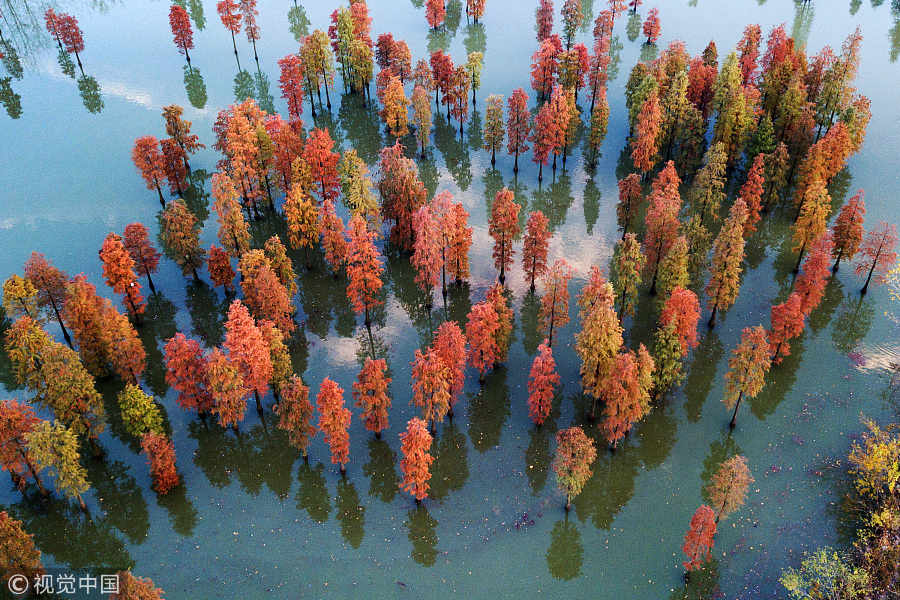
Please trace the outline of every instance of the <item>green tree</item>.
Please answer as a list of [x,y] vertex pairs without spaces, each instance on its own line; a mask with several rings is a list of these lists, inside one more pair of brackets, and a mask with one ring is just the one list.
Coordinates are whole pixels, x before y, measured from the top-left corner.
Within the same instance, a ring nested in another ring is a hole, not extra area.
[[145,432],[151,431],[160,434],[164,433],[162,417],[158,407],[152,396],[147,395],[140,387],[129,383],[118,395],[118,402],[123,422],[127,431],[137,438],[141,438]]
[[86,477],[86,470],[81,464],[76,435],[57,420],[52,425],[46,421],[41,421],[26,437],[27,445],[39,472],[46,468],[52,468],[55,473],[55,487],[68,497],[76,499],[85,511],[86,505],[82,496],[90,487]]

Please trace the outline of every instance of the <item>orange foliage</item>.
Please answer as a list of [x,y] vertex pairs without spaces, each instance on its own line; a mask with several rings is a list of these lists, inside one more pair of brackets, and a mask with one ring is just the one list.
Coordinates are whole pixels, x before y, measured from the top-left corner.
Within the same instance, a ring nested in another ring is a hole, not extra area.
[[551,412],[555,388],[560,384],[560,378],[556,370],[556,364],[546,339],[538,348],[538,353],[533,362],[531,367],[528,384],[528,398],[529,416],[535,424],[542,425]]
[[417,503],[426,498],[429,487],[428,482],[431,478],[430,467],[434,459],[429,452],[433,439],[423,420],[414,417],[408,421],[407,429],[399,435],[401,442],[401,451],[403,455],[400,465],[403,476],[400,488],[409,493],[416,499]]
[[367,430],[375,432],[376,437],[380,438],[381,431],[389,427],[388,411],[391,406],[391,400],[387,393],[388,387],[392,379],[386,376],[387,366],[385,360],[367,358],[366,362],[358,375],[357,381],[353,383],[353,389],[352,394],[357,406],[364,409],[359,418],[364,421]]
[[691,520],[689,529],[685,536],[682,550],[686,555],[688,560],[683,563],[684,568],[688,571],[700,569],[706,561],[711,560],[711,551],[714,544],[714,538],[716,531],[715,513],[708,505],[701,505],[695,512]]
[[423,355],[421,350],[415,350],[415,358],[412,364],[412,381],[413,397],[411,403],[420,408],[424,419],[433,429],[436,422],[443,422],[444,417],[448,414],[450,407],[451,374],[450,369],[439,354],[433,348],[428,348]]
[[496,194],[491,211],[489,223],[489,233],[494,240],[493,255],[495,266],[500,272],[499,279],[502,284],[505,280],[505,269],[513,263],[514,251],[512,247],[513,241],[520,233],[518,217],[521,206],[514,202],[514,193],[505,187]]
[[549,240],[552,235],[548,229],[548,218],[539,210],[530,212],[526,225],[526,231],[523,242],[522,259],[523,269],[528,275],[530,279],[530,287],[533,292],[535,288],[535,280],[546,272]]
[[137,276],[134,270],[134,262],[124,245],[121,236],[110,232],[106,237],[99,253],[100,258],[103,265],[103,274],[107,283],[115,293],[124,294],[128,311],[133,317],[143,313],[147,307],[141,293],[141,287],[137,280]]
[[681,287],[675,287],[666,302],[660,316],[660,326],[665,327],[673,322],[682,347],[682,357],[686,356],[690,349],[697,346],[697,325],[700,315],[699,300],[694,292]]
[[149,431],[142,436],[141,445],[142,449],[147,456],[154,488],[160,495],[164,495],[179,484],[180,480],[175,468],[175,452],[173,442],[164,435]]
[[332,464],[340,464],[340,471],[344,474],[346,464],[349,460],[349,453],[350,449],[348,429],[351,418],[351,412],[344,407],[344,390],[327,376],[322,382],[317,397],[317,407],[320,414],[319,428],[323,433],[326,441],[330,448]]
[[466,326],[466,337],[469,343],[468,358],[469,363],[479,371],[481,382],[488,370],[492,369],[497,360],[500,350],[498,346],[497,337],[500,326],[498,315],[491,303],[484,301],[474,305],[468,315],[468,320]]
[[188,410],[195,410],[201,413],[209,412],[213,405],[213,400],[207,388],[206,379],[206,361],[199,343],[195,340],[186,338],[182,333],[177,333],[174,337],[168,340],[164,348],[166,367],[165,379],[167,384],[178,392],[177,401],[182,408]]

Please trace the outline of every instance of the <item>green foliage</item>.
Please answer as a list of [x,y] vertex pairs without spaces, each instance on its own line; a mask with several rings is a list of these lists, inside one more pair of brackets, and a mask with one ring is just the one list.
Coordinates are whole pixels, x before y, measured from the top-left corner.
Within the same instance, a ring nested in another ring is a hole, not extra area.
[[682,347],[676,329],[676,323],[673,319],[667,326],[658,328],[654,337],[654,351],[653,356],[656,367],[653,375],[655,394],[661,395],[668,391],[671,387],[679,385],[684,381],[685,375],[682,362]]
[[847,557],[828,547],[818,550],[803,560],[800,569],[787,568],[784,572],[780,580],[789,593],[791,598],[797,599],[848,600],[865,598],[869,589],[869,577],[865,571],[851,565]]
[[55,470],[55,487],[69,498],[77,498],[81,503],[81,495],[89,489],[85,468],[81,464],[77,436],[57,420],[52,425],[46,421],[40,421],[26,437],[28,450],[34,462],[35,469],[39,472],[47,468]]
[[118,395],[118,402],[124,424],[128,432],[137,438],[142,437],[144,433],[151,431],[161,434],[163,433],[163,423],[159,408],[154,401],[153,397],[148,395],[139,387],[129,383]]

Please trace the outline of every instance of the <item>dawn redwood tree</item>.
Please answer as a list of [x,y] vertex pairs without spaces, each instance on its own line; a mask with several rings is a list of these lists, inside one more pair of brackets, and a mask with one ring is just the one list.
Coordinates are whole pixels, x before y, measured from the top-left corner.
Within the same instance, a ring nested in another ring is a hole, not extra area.
[[629,227],[640,210],[643,201],[643,197],[641,185],[641,177],[637,173],[633,173],[618,181],[618,196],[619,200],[616,209],[618,225],[623,231],[622,235],[623,239],[628,232]]
[[134,264],[134,268],[138,276],[146,276],[151,293],[156,294],[156,291],[151,274],[157,272],[161,253],[155,248],[150,240],[147,228],[138,222],[126,225],[124,232],[123,243]]
[[861,245],[855,269],[857,275],[861,277],[865,275],[867,279],[860,293],[865,294],[874,274],[878,274],[874,282],[879,285],[885,281],[884,275],[897,263],[897,254],[895,250],[898,239],[896,225],[880,222],[876,227],[867,233]]
[[[575,349],[582,362],[580,370],[583,391],[592,397],[591,418],[596,415],[597,402],[602,396],[603,384],[623,344],[622,329],[613,306],[615,294],[610,284],[604,282],[602,285],[592,286],[593,290],[585,290],[580,301],[582,309],[582,331],[577,334]],[[589,300],[592,295],[594,300]]]
[[236,34],[240,33],[242,25],[240,10],[237,0],[221,0],[216,4],[218,14],[223,25],[231,34],[233,44],[233,48],[239,71],[241,70],[235,38]]
[[534,292],[536,279],[542,277],[546,273],[549,244],[551,233],[548,228],[549,221],[542,211],[537,210],[530,212],[526,225],[526,230],[523,241],[522,258],[523,269],[530,279],[530,290]]
[[445,0],[426,0],[426,19],[430,27],[435,30],[439,27],[444,24],[446,13]]
[[559,58],[562,53],[562,45],[558,36],[554,35],[540,43],[539,48],[532,56],[531,73],[531,86],[537,92],[539,101],[549,97],[552,88],[559,69]]
[[542,42],[552,34],[553,24],[554,9],[552,0],[539,0],[539,4],[536,13],[536,22],[537,42]]
[[161,495],[165,495],[180,483],[180,479],[175,468],[175,452],[173,442],[162,433],[147,431],[141,439],[141,447],[147,458],[153,483],[154,490]]
[[146,310],[146,304],[141,293],[141,288],[134,270],[134,262],[124,245],[122,239],[118,234],[110,233],[106,237],[99,253],[103,268],[103,274],[107,284],[112,288],[115,293],[123,294],[128,311],[132,317],[137,319]]
[[120,571],[116,574],[119,586],[118,592],[111,595],[109,600],[164,600],[163,595],[164,591],[156,586],[151,578],[134,576],[130,571]]
[[191,133],[191,127],[192,123],[183,119],[183,107],[174,104],[163,107],[162,115],[166,126],[166,132],[178,145],[182,151],[185,169],[190,172],[190,166],[186,156],[206,147],[205,145],[199,142],[199,135]]
[[813,242],[826,232],[827,221],[831,208],[831,199],[824,182],[821,178],[817,178],[807,189],[802,202],[799,215],[794,225],[792,237],[792,251],[797,252],[798,256],[797,262],[794,268],[794,274],[798,271],[806,250],[811,246]]
[[630,431],[634,424],[643,419],[650,412],[650,392],[653,386],[654,360],[641,343],[637,353],[631,351],[619,353],[601,385],[601,393],[606,401],[601,429],[608,443],[615,449],[619,441]]
[[165,167],[165,161],[161,152],[158,139],[153,136],[143,136],[136,139],[132,152],[132,160],[139,171],[146,184],[147,188],[151,190],[156,189],[158,193],[161,206],[165,207],[165,201],[161,189],[161,182],[166,178]]
[[487,301],[483,301],[474,305],[468,314],[466,328],[466,338],[469,344],[468,355],[469,364],[479,371],[479,381],[484,382],[485,374],[494,367],[500,353],[500,349],[497,339],[500,328],[499,318],[492,304]]
[[290,352],[285,343],[285,335],[272,321],[263,319],[259,321],[257,326],[261,333],[267,345],[272,366],[272,374],[269,382],[276,400],[279,398],[281,388],[288,380],[292,374],[292,365]]
[[264,253],[268,260],[279,281],[286,289],[289,296],[293,296],[298,291],[297,276],[294,270],[292,261],[287,254],[287,249],[277,234],[268,238],[263,246]]
[[689,251],[687,239],[683,236],[678,236],[671,245],[667,253],[660,262],[658,270],[657,287],[658,298],[664,302],[677,287],[687,288],[691,280],[689,269]]
[[647,37],[647,45],[655,44],[659,38],[661,26],[660,25],[659,12],[657,8],[651,8],[648,12],[643,24],[643,32]]
[[801,301],[800,309],[804,316],[808,316],[821,303],[829,277],[829,263],[832,253],[833,245],[829,235],[823,234],[813,243],[810,251],[803,265],[802,271],[795,281],[794,288]]
[[416,211],[426,204],[428,192],[420,178],[418,168],[414,161],[404,156],[404,147],[398,140],[394,145],[383,148],[380,153],[377,184],[378,190],[382,198],[381,212],[384,219],[394,222],[390,234],[391,242],[406,251],[412,251],[416,237],[416,229],[413,222]]
[[586,435],[580,426],[561,430],[556,434],[557,448],[552,464],[556,477],[558,489],[566,496],[566,511],[570,510],[572,498],[578,495],[592,475],[591,466],[596,458],[597,453],[593,440]]
[[560,381],[552,351],[546,340],[538,346],[538,353],[532,363],[528,384],[528,398],[529,416],[536,425],[541,426],[549,416],[552,408],[552,401]]
[[832,229],[833,249],[835,262],[832,271],[837,272],[842,259],[851,260],[855,257],[862,243],[864,229],[863,224],[866,211],[865,202],[863,198],[863,190],[858,190],[856,194],[843,205]]
[[468,225],[469,214],[460,201],[450,205],[449,210],[445,213],[442,225],[442,230],[447,240],[447,244],[445,264],[449,275],[454,279],[457,286],[461,286],[464,279],[468,279],[470,271],[469,253],[472,243],[473,228]]
[[739,191],[739,197],[743,199],[747,206],[748,210],[748,217],[744,227],[744,234],[747,238],[751,233],[756,231],[757,224],[760,220],[760,212],[762,209],[762,197],[764,188],[765,176],[765,155],[759,153],[753,162],[744,184]]
[[376,440],[381,438],[381,432],[389,427],[388,412],[391,406],[391,400],[387,393],[388,387],[392,379],[386,376],[387,366],[385,359],[377,359],[367,358],[365,363],[352,387],[352,394],[357,406],[363,409],[360,418],[365,424],[366,429],[375,433]]
[[292,375],[290,379],[282,386],[279,400],[273,411],[279,416],[278,427],[287,433],[289,442],[294,447],[301,452],[304,461],[308,461],[308,447],[317,430],[312,423],[314,409],[309,400],[309,389],[298,375]]
[[195,340],[187,338],[180,332],[167,341],[164,348],[166,371],[165,378],[166,384],[178,392],[177,402],[184,410],[194,410],[201,414],[209,413],[214,405],[206,379],[206,361],[199,343]]
[[351,421],[351,412],[344,407],[344,390],[327,376],[322,382],[317,397],[317,408],[320,414],[319,428],[323,433],[326,442],[329,446],[332,464],[339,464],[341,474],[345,475],[350,450],[348,429]]
[[802,302],[800,294],[793,291],[785,302],[771,307],[771,327],[768,336],[772,364],[778,364],[782,362],[783,358],[790,355],[790,347],[789,340],[798,337],[803,331],[805,327],[805,315],[802,309]]
[[173,35],[174,42],[180,53],[185,55],[188,65],[191,65],[189,50],[194,47],[193,40],[193,34],[190,19],[188,14],[184,7],[173,3],[170,9],[169,16],[170,27]]
[[711,553],[714,542],[714,538],[716,531],[716,525],[715,512],[708,505],[701,505],[695,512],[691,519],[689,528],[685,536],[682,549],[688,559],[682,563],[686,571],[685,578],[688,578],[690,571],[702,568],[703,564],[711,559]]
[[86,477],[86,470],[80,462],[79,446],[77,435],[59,421],[39,421],[26,436],[26,443],[39,473],[48,468],[54,472],[54,486],[69,499],[77,500],[83,510],[88,510],[82,496],[90,487]]
[[441,230],[441,222],[443,215],[435,213],[440,209],[433,200],[431,205],[427,204],[418,208],[413,217],[413,229],[416,233],[410,262],[416,270],[415,281],[426,296],[426,306],[429,310],[432,305],[432,288],[441,281],[443,294],[446,298],[446,257],[443,232]]
[[2,305],[7,318],[16,319],[21,316],[27,316],[34,319],[40,319],[39,310],[37,304],[37,291],[31,281],[16,274],[12,274],[3,284],[3,298]]
[[309,165],[311,178],[318,188],[319,202],[330,201],[336,201],[340,193],[340,180],[337,168],[341,155],[333,150],[335,143],[331,137],[327,128],[323,129],[315,128],[310,131],[306,139],[303,150],[303,160]]
[[244,381],[239,366],[232,361],[227,355],[216,347],[208,354],[204,367],[204,375],[209,395],[212,400],[212,406],[211,410],[218,418],[219,424],[224,428],[231,426],[236,432],[240,422],[244,419],[246,411],[246,399],[251,390]]
[[4,400],[0,405],[0,467],[9,472],[14,484],[20,491],[24,490],[29,479],[33,479],[43,496],[48,494],[35,468],[34,463],[26,443],[26,437],[41,420],[35,414],[30,405],[13,400]]
[[628,233],[615,247],[612,262],[611,280],[616,294],[619,300],[619,320],[625,315],[633,316],[638,298],[638,293],[641,282],[641,275],[645,266],[645,258],[641,251],[640,245],[634,233]]
[[[41,553],[34,544],[33,535],[26,532],[21,521],[11,518],[6,511],[0,511],[0,553],[4,558],[4,571],[0,576],[1,581],[8,586],[9,579],[14,573],[23,575],[29,580],[33,581],[46,572],[40,560]],[[47,9],[49,13],[53,9]]]
[[771,364],[768,341],[765,329],[759,325],[753,328],[748,327],[743,329],[740,343],[732,352],[729,362],[729,369],[725,376],[726,386],[723,402],[728,410],[733,409],[733,414],[729,426],[732,430],[736,424],[737,413],[743,397],[755,398],[765,385],[765,379]]
[[450,394],[448,415],[452,418],[454,406],[462,395],[465,379],[466,353],[466,338],[458,324],[454,321],[445,321],[438,328],[434,335],[432,346],[433,350],[440,358],[447,368],[450,382]]
[[130,382],[137,385],[140,377],[146,366],[146,353],[134,327],[129,320],[115,309],[107,299],[103,299],[103,306],[101,317],[103,324],[103,333],[108,345],[107,355],[110,368],[123,382]]
[[170,138],[164,138],[160,143],[161,150],[163,157],[164,169],[171,193],[179,196],[183,195],[188,186],[187,181],[187,170],[185,166],[186,156],[184,152],[174,139]]
[[548,340],[547,345],[552,347],[554,329],[558,329],[565,326],[569,321],[569,296],[568,285],[573,275],[573,270],[564,259],[557,259],[544,275],[542,281],[545,292],[541,299],[539,317],[539,322],[542,333],[546,334]]
[[447,105],[447,115],[448,121],[450,116],[449,111],[450,90],[454,68],[452,58],[440,49],[431,53],[430,61],[435,94],[436,110],[440,110],[439,101]]
[[319,206],[319,228],[321,235],[321,242],[326,263],[330,266],[335,276],[344,268],[347,262],[349,247],[345,234],[343,221],[336,213],[333,203],[326,200]]
[[507,102],[508,106],[507,117],[507,153],[514,155],[514,173],[518,173],[518,158],[520,153],[524,153],[530,148],[528,144],[531,131],[531,118],[527,104],[528,100],[526,94],[522,88],[517,88],[512,93]]
[[342,200],[344,205],[350,210],[351,216],[360,215],[365,218],[372,230],[377,229],[380,224],[380,218],[378,202],[371,189],[372,183],[368,175],[368,167],[355,149],[350,149],[345,152],[339,165],[339,171],[343,195]]
[[166,255],[178,264],[185,276],[192,274],[196,282],[200,280],[196,269],[201,267],[205,260],[205,252],[200,245],[199,240],[200,223],[181,199],[170,202],[160,216],[160,235]]
[[420,157],[424,159],[426,147],[428,143],[430,131],[432,126],[432,111],[430,107],[430,99],[428,90],[420,85],[416,85],[411,98],[411,102],[413,110],[413,123],[415,127],[415,135],[421,149]]
[[153,397],[145,393],[139,386],[132,384],[127,384],[123,390],[116,396],[123,423],[128,433],[139,439],[148,431],[162,433],[163,429],[162,416],[158,406],[154,401]]
[[653,181],[648,207],[645,216],[646,231],[643,241],[643,251],[646,258],[646,264],[651,277],[650,294],[655,293],[660,262],[677,238],[680,225],[678,217],[682,203],[678,188],[681,182],[675,170],[674,163],[670,160]]
[[291,301],[291,295],[279,278],[268,259],[261,255],[263,251],[257,250],[245,253],[239,264],[239,271],[241,275],[241,285],[246,303],[257,318],[272,320],[284,333],[291,334],[296,328],[292,315],[295,309]]
[[399,433],[402,457],[400,465],[403,476],[400,488],[413,496],[418,504],[426,497],[430,486],[428,482],[431,478],[430,467],[434,459],[429,452],[432,444],[433,437],[429,432],[425,422],[421,419],[414,417],[408,421],[406,432]]
[[493,255],[495,267],[499,270],[499,280],[502,285],[505,281],[505,271],[513,262],[514,255],[513,240],[521,233],[518,217],[521,206],[514,201],[514,196],[512,191],[505,187],[495,195],[489,222],[489,233],[494,240]]
[[704,291],[708,299],[707,306],[712,311],[708,324],[710,328],[715,326],[718,310],[726,310],[732,306],[737,298],[740,287],[740,280],[744,255],[745,240],[743,236],[744,228],[747,218],[747,208],[743,200],[739,197],[732,206],[729,215],[713,245],[711,276]]
[[755,481],[751,474],[745,457],[741,455],[736,455],[723,462],[712,477],[709,485],[706,489],[710,502],[717,510],[715,520],[716,524],[722,518],[728,516],[743,506],[749,486]]
[[289,120],[292,124],[299,123],[302,115],[303,109],[305,75],[302,61],[298,54],[289,54],[277,61],[280,71],[279,84],[283,97],[287,103]]
[[[542,105],[534,119],[530,140],[533,144],[533,162],[539,164],[539,172],[538,181],[542,182],[542,170],[544,165],[548,164],[550,155],[554,155],[554,170],[556,162],[556,155],[562,147],[565,137],[565,130],[559,126],[564,117],[555,109],[560,109],[558,101],[555,107],[551,101]],[[567,116],[567,109],[563,114]],[[560,89],[556,86],[555,90]]]
[[631,142],[631,156],[634,166],[645,174],[652,170],[658,158],[658,145],[662,116],[658,93],[654,89],[642,105],[637,117],[636,135]]
[[654,349],[653,354],[655,365],[653,376],[653,393],[655,397],[660,397],[673,387],[682,383],[685,377],[683,366],[682,350],[675,324],[671,322],[667,324],[660,323],[654,334]]
[[416,350],[414,360],[411,364],[412,368],[412,381],[413,397],[410,403],[420,408],[424,420],[433,432],[437,422],[443,422],[445,416],[449,414],[451,391],[451,375],[450,368],[438,353],[432,348],[428,348],[424,353],[420,350]]
[[381,112],[381,116],[388,128],[391,135],[397,138],[405,136],[409,133],[408,126],[408,107],[410,103],[404,92],[403,85],[399,77],[392,75],[384,92],[384,96],[382,101],[383,105]]
[[256,0],[238,0],[238,5],[243,19],[244,31],[253,47],[255,62],[259,63],[256,46],[256,42],[261,37],[256,19],[258,15],[256,8]]
[[367,328],[371,325],[370,311],[383,303],[378,296],[383,284],[381,276],[384,269],[380,260],[380,255],[373,242],[376,234],[368,229],[362,216],[356,215],[350,221],[348,227],[347,273],[349,280],[346,292],[356,314],[364,314]]
[[503,144],[505,137],[505,131],[503,119],[503,95],[493,94],[487,97],[485,113],[485,121],[483,134],[483,149],[491,151],[491,165],[495,167],[496,157],[496,153],[498,149],[502,150]]
[[512,338],[514,314],[508,298],[505,293],[505,289],[499,282],[495,282],[488,290],[486,297],[486,301],[492,305],[498,317],[498,329],[496,334],[498,350],[496,363],[501,363],[506,362]]
[[240,370],[242,379],[246,386],[253,391],[259,414],[263,411],[260,397],[267,392],[272,376],[273,368],[268,344],[262,333],[247,309],[239,300],[234,300],[229,308],[227,320],[225,324],[225,339],[224,346],[228,353],[229,360]]
[[480,18],[484,15],[486,0],[466,0],[466,14],[472,16],[475,23],[477,24]]
[[311,263],[310,250],[318,246],[320,234],[320,218],[319,209],[310,195],[303,191],[301,187],[294,185],[289,191],[283,205],[283,210],[288,230],[288,241],[292,249],[303,249],[305,256],[308,269]]

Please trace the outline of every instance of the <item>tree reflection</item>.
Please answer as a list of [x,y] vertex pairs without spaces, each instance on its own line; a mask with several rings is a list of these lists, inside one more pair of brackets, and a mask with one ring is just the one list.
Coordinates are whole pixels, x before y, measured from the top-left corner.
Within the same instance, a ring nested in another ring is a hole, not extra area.
[[442,27],[437,29],[429,29],[427,36],[427,48],[430,55],[438,50],[447,51],[453,36],[446,28]]
[[424,504],[415,507],[407,513],[407,520],[405,524],[408,529],[408,538],[412,545],[410,556],[416,563],[429,567],[434,565],[438,552],[436,548],[438,538],[435,530],[438,523],[428,512]]
[[817,334],[825,328],[829,323],[835,311],[840,304],[844,296],[843,291],[843,287],[838,278],[834,277],[829,279],[824,291],[824,295],[820,304],[809,316],[809,324],[812,331]]
[[578,519],[582,522],[589,518],[595,527],[609,531],[615,517],[634,495],[636,478],[640,468],[641,460],[640,451],[631,444],[621,445],[615,453],[607,451],[605,440],[599,439],[595,427],[586,432],[592,437],[600,450],[597,459],[592,467],[593,475],[579,494],[572,500]]
[[340,523],[342,536],[351,547],[358,549],[364,536],[365,514],[365,507],[360,504],[359,496],[353,483],[343,477],[338,480],[336,505],[337,511],[336,517]]
[[256,88],[253,76],[245,70],[240,69],[234,78],[233,87],[235,102],[240,103],[248,99],[255,99]]
[[355,94],[346,94],[342,96],[338,112],[338,118],[341,129],[345,132],[347,141],[352,148],[356,149],[360,157],[369,165],[374,165],[379,160],[379,153],[385,143],[382,137],[378,112],[370,103],[363,105],[360,95]]
[[168,386],[165,381],[165,374],[166,370],[161,345],[174,336],[177,330],[175,322],[176,306],[159,292],[149,296],[144,317],[144,324],[138,332],[147,355],[147,367],[143,375],[144,380],[154,395],[162,398],[168,390]]
[[197,281],[193,280],[187,285],[185,303],[191,317],[192,333],[203,341],[206,346],[211,348],[221,345],[224,339],[224,318],[229,304],[228,300],[220,301],[217,292],[205,282],[201,280]]
[[723,432],[718,440],[714,440],[710,445],[708,454],[703,463],[703,470],[701,474],[701,479],[703,483],[702,490],[702,497],[704,502],[709,505],[712,505],[707,489],[712,481],[712,477],[726,460],[743,453],[742,449],[738,445],[734,436],[727,432]]
[[255,462],[250,468],[258,472],[266,485],[280,500],[287,500],[291,484],[291,472],[298,453],[289,443],[287,433],[277,428],[255,427],[251,432],[251,445],[258,449],[254,454]]
[[448,286],[448,303],[447,320],[454,321],[464,330],[472,305],[470,295],[470,287],[468,283],[464,281],[460,285],[452,284]]
[[415,271],[407,258],[398,254],[393,254],[387,258],[385,273],[385,280],[390,281],[392,290],[396,299],[409,317],[421,340],[430,340],[434,326],[431,313],[426,306],[425,297],[415,281]]
[[78,89],[84,105],[87,110],[93,114],[97,114],[101,112],[104,107],[99,82],[92,76],[82,75],[78,80]]
[[99,503],[106,516],[106,521],[124,534],[132,544],[139,544],[144,541],[150,528],[149,512],[140,488],[127,465],[117,460],[111,461],[89,461],[85,463],[88,473],[88,477],[95,491]]
[[75,64],[69,54],[60,48],[57,54],[57,61],[62,72],[67,76],[73,79],[76,79]]
[[532,209],[541,210],[548,219],[548,226],[551,232],[554,232],[565,223],[567,212],[574,201],[571,188],[571,180],[568,173],[562,171],[545,191],[540,188],[533,193]]
[[640,32],[641,24],[641,18],[639,14],[635,12],[632,12],[629,17],[626,27],[627,39],[633,43],[637,38]]
[[369,460],[362,468],[364,474],[370,478],[370,484],[368,494],[386,503],[392,503],[398,491],[399,481],[395,468],[397,456],[386,441],[373,438],[368,439]]
[[871,327],[875,313],[875,308],[871,302],[861,296],[855,302],[850,299],[842,303],[832,328],[832,341],[835,348],[844,354],[852,352],[863,338],[867,335]]
[[260,108],[270,114],[275,113],[274,100],[270,90],[270,82],[268,76],[258,69],[254,76],[256,91],[256,95]]
[[609,51],[610,61],[607,70],[608,80],[613,81],[618,77],[621,60],[621,52],[624,47],[617,35],[611,38]]
[[12,119],[17,119],[21,117],[22,113],[21,96],[14,91],[11,84],[12,80],[10,77],[4,77],[0,79],[0,103],[2,103],[8,115]]
[[800,47],[805,47],[808,39],[815,12],[814,3],[808,0],[794,0],[795,10],[795,15],[791,35],[795,42]]
[[464,39],[463,43],[467,54],[474,52],[480,52],[484,54],[486,51],[486,31],[483,23],[480,22],[476,23],[468,23],[464,31]]
[[470,155],[468,149],[456,134],[456,130],[442,114],[438,113],[434,117],[434,131],[433,136],[435,147],[441,152],[447,169],[462,192],[467,191],[472,181]]
[[432,445],[431,453],[434,458],[431,468],[431,473],[429,497],[439,501],[445,499],[451,491],[462,489],[469,476],[469,471],[467,457],[467,439],[456,424],[451,422],[444,426]]
[[525,471],[533,495],[538,496],[546,484],[547,478],[550,472],[550,465],[553,457],[551,449],[551,441],[555,436],[558,429],[557,422],[559,417],[561,400],[559,395],[555,395],[551,405],[551,411],[543,425],[530,428],[529,433],[530,441],[525,453]]
[[640,441],[638,453],[646,469],[651,470],[657,468],[663,464],[671,452],[676,440],[677,422],[673,416],[671,407],[665,405],[656,408],[640,423],[638,434]]
[[191,19],[193,20],[198,30],[202,31],[205,27],[206,22],[202,0],[188,0],[188,8]]
[[540,299],[535,293],[530,290],[524,297],[520,310],[520,317],[524,351],[530,356],[536,354],[538,346],[542,341],[544,337],[539,325]]
[[297,508],[307,511],[311,519],[319,523],[327,522],[331,508],[324,472],[324,467],[320,462],[313,467],[305,461],[300,464],[298,471],[299,488],[296,496]]
[[583,195],[583,209],[587,235],[593,235],[593,228],[597,221],[599,216],[599,205],[603,195],[592,178],[588,178],[585,184]]
[[469,437],[475,449],[482,453],[498,445],[502,434],[503,425],[510,413],[510,401],[508,389],[506,383],[507,372],[505,366],[500,366],[487,376],[485,382],[477,393],[470,397],[467,409],[469,421],[468,430]]
[[584,551],[580,533],[574,523],[570,523],[567,514],[565,519],[556,522],[551,532],[551,542],[546,554],[547,565],[550,573],[555,579],[564,580],[570,580],[580,576],[583,563]]
[[463,8],[463,4],[462,0],[447,0],[445,4],[446,15],[445,13],[444,27],[450,32],[452,36],[455,36],[461,22]]
[[184,81],[185,89],[188,99],[192,106],[198,109],[204,109],[208,99],[206,86],[200,70],[196,67],[190,68],[186,65],[184,67]]
[[0,60],[11,77],[15,79],[22,79],[24,72],[18,53],[15,48],[6,40],[2,38],[2,33],[0,33]]
[[163,507],[168,512],[169,520],[174,531],[178,534],[184,537],[189,537],[193,536],[199,517],[198,512],[187,496],[187,487],[183,480],[181,484],[169,491],[166,495],[157,497],[157,504]]
[[472,151],[481,151],[483,144],[481,114],[477,108],[478,107],[473,107],[468,129],[469,147]]
[[309,28],[310,22],[303,6],[299,5],[297,0],[294,0],[294,5],[289,9],[288,14],[289,28],[297,43],[302,43],[303,39],[309,34]]
[[766,380],[766,384],[757,396],[748,399],[752,413],[762,421],[773,413],[793,387],[796,380],[797,372],[801,364],[804,347],[805,333],[799,337],[790,340],[790,355],[784,358],[781,363],[772,367]]
[[669,600],[703,600],[723,597],[718,585],[719,577],[719,561],[714,558],[705,563],[701,569],[691,572],[690,580],[682,587],[673,590],[669,597]]
[[712,330],[705,335],[699,346],[694,352],[694,358],[683,388],[686,396],[685,408],[686,416],[690,422],[697,422],[701,417],[703,406],[708,396],[716,374],[717,366],[724,354],[724,348],[716,332]]

